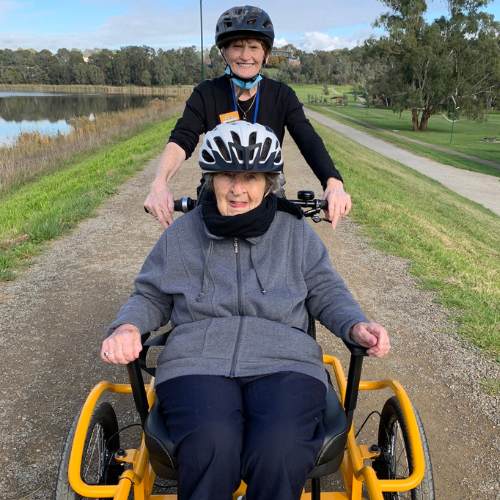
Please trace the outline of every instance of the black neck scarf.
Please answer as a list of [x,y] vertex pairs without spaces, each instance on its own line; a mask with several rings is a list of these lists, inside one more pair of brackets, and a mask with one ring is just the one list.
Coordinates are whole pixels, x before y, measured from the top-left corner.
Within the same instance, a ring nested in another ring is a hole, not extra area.
[[303,215],[301,210],[293,204],[285,199],[277,197],[273,194],[266,196],[259,206],[245,213],[232,216],[225,216],[221,215],[217,207],[216,200],[214,194],[210,193],[202,203],[202,217],[208,229],[213,235],[221,237],[227,237],[250,238],[260,236],[268,230],[275,216],[277,210],[285,211],[295,216],[300,219]]

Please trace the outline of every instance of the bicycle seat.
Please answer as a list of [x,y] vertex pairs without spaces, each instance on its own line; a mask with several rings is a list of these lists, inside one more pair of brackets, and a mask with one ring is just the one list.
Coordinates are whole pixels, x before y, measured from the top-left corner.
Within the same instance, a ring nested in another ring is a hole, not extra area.
[[[317,478],[335,472],[341,464],[347,437],[347,419],[344,411],[333,388],[329,386],[326,398],[326,410],[324,416],[325,435],[322,447],[318,455],[314,469],[309,473],[309,478]],[[149,413],[144,426],[145,441],[150,457],[150,462],[156,474],[160,477],[166,479],[176,479],[177,475],[174,453],[174,444],[171,440],[163,421],[159,405],[155,403]]]

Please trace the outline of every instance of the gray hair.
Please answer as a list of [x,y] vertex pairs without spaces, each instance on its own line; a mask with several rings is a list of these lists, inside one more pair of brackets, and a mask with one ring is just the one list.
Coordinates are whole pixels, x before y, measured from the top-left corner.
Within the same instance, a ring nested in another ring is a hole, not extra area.
[[[282,185],[280,179],[281,173],[275,173],[263,172],[264,176],[265,176],[266,186],[265,196],[271,193],[275,194],[281,191]],[[203,175],[205,182],[205,188],[209,191],[214,191],[213,184],[213,177],[218,174],[210,172]]]

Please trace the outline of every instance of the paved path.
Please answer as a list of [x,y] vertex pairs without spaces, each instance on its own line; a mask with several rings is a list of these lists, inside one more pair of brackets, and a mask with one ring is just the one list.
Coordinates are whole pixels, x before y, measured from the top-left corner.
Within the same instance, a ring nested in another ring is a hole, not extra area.
[[451,190],[487,208],[496,214],[500,216],[500,179],[492,176],[460,169],[439,163],[430,159],[419,156],[354,128],[343,124],[310,109],[306,109],[306,115],[321,124],[338,132],[352,140],[389,158],[397,161],[439,182]]
[[394,137],[398,139],[416,144],[438,151],[444,152],[450,155],[470,160],[477,163],[495,168],[500,170],[500,163],[493,161],[480,158],[443,146],[426,142],[400,134],[396,131],[391,131],[354,118],[339,112],[328,107],[328,112],[362,126],[366,128],[375,130]]

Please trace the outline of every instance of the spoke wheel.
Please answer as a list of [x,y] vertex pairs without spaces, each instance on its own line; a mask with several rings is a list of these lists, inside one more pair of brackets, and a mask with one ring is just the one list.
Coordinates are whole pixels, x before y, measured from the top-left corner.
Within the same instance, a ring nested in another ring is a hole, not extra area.
[[[409,477],[413,470],[413,461],[410,454],[408,430],[404,421],[402,411],[396,397],[392,397],[385,402],[381,415],[378,432],[378,445],[381,450],[381,455],[374,461],[373,466],[379,479],[397,479]],[[431,460],[425,432],[418,412],[414,409],[420,436],[423,446],[425,462],[425,474],[422,483],[415,489],[405,492],[383,492],[384,500],[435,500]]]
[[[81,477],[88,484],[93,485],[116,484],[122,471],[122,466],[114,461],[114,454],[120,447],[117,418],[112,406],[108,403],[101,403],[94,413],[90,423],[83,451],[81,470]],[[68,480],[68,467],[78,416],[74,421],[66,440],[59,468],[56,490],[54,500],[80,500],[84,498],[73,491]]]

